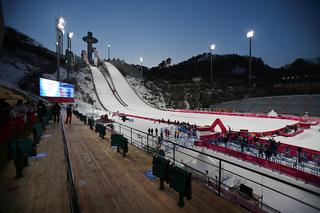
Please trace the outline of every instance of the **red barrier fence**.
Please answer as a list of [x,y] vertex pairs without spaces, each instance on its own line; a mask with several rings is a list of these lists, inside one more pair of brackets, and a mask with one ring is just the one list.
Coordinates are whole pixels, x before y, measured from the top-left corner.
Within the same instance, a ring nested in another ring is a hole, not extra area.
[[278,117],[265,115],[250,113],[243,113],[225,112],[221,112],[205,111],[187,110],[186,109],[182,110],[173,109],[169,109],[166,111],[179,112],[189,113],[206,114],[224,115],[233,116],[237,116],[250,117],[267,118],[282,119],[298,121],[305,121],[305,119],[303,118],[294,117],[286,116],[276,116]]
[[[297,152],[298,146],[297,146],[286,144],[281,143],[277,151],[280,153],[284,153],[289,157],[295,157],[297,156]],[[305,159],[313,161],[320,161],[320,151],[312,150],[313,149],[302,148],[302,155]],[[253,133],[259,136],[268,136],[273,135],[280,132],[284,130],[286,128],[282,128],[277,130],[267,132]],[[155,119],[142,116],[133,115],[127,114],[120,114],[118,115],[122,115],[135,118],[148,120],[150,121],[154,121],[158,122],[159,120],[160,119]],[[209,139],[213,139],[219,136],[219,135],[220,134],[216,133],[215,134],[203,136],[202,135],[200,139],[204,141],[208,141]],[[268,140],[264,139],[259,139],[259,141],[266,144],[269,143]],[[252,141],[252,138],[249,138],[249,142]],[[210,128],[211,127],[206,128],[209,130]]]
[[311,125],[310,123],[300,122],[298,124],[300,128],[307,129],[308,129],[312,126]]
[[320,177],[294,168],[290,167],[271,161],[255,156],[240,152],[224,147],[213,144],[209,144],[204,142],[198,141],[197,140],[194,144],[197,146],[206,147],[212,150],[214,150],[234,157],[247,161],[254,164],[257,164],[270,169],[275,170],[281,173],[300,179],[318,186],[320,186]]
[[299,134],[304,132],[304,130],[302,129],[300,130],[299,130],[295,132],[288,133],[280,132],[279,135],[286,137],[293,137]]
[[[297,157],[298,155],[298,146],[288,144],[280,143],[280,145],[278,145],[277,150],[278,153],[283,153],[288,157],[292,158],[293,157]],[[300,147],[301,149],[301,156],[307,160],[312,161],[320,162],[320,151]],[[260,142],[264,144],[268,144],[269,142],[269,140],[265,139],[259,139],[259,143]]]

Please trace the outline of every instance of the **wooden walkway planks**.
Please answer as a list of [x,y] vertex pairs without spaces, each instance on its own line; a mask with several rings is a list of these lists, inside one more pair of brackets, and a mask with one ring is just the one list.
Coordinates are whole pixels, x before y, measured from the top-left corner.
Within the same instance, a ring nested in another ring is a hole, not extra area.
[[178,208],[178,193],[171,189],[165,183],[165,191],[159,191],[159,180],[149,180],[144,174],[147,170],[151,170],[152,164],[152,157],[135,147],[129,145],[129,152],[125,158],[110,147],[110,136],[103,140],[99,138],[94,131],[90,130],[88,126],[84,125],[74,117],[73,124],[65,125],[66,134],[69,146],[79,201],[82,212],[244,212],[243,210],[226,200],[220,197],[194,181],[192,184],[192,199],[188,201],[185,198],[185,204],[184,208]]
[[12,161],[7,166],[0,176],[0,211],[5,212],[70,212],[68,196],[67,181],[61,130],[60,124],[56,123],[51,123],[44,133],[44,134],[38,147],[38,153],[48,153],[47,157],[35,159],[29,159],[29,166],[23,170],[24,177],[14,181],[15,173],[15,168]]

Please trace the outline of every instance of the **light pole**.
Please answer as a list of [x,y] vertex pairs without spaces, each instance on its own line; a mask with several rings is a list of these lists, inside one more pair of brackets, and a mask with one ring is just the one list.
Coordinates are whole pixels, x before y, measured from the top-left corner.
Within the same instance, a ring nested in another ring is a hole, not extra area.
[[64,45],[63,39],[65,32],[63,29],[61,32],[61,46],[60,44],[61,49],[61,53],[62,57],[64,53],[63,47],[63,43]]
[[215,48],[215,44],[211,44],[209,48],[210,50],[211,62],[210,71],[211,69],[210,82],[211,87],[212,85],[213,73],[213,69],[212,56],[212,52]]
[[70,52],[71,50],[71,40],[73,36],[73,32],[69,32],[68,35],[68,45],[67,43],[68,47],[67,47]]
[[254,34],[254,31],[252,30],[248,32],[247,33],[247,38],[249,38],[249,87],[251,87],[252,80],[251,61],[252,60],[251,55],[251,54],[252,38]]
[[108,49],[108,59],[110,62],[110,51],[111,45],[109,44],[107,45]]
[[141,67],[141,78],[143,78],[143,59],[144,58],[140,57]]
[[65,33],[64,32],[64,28],[66,23],[64,19],[65,18],[60,17],[59,19],[56,19],[56,32],[57,38],[56,42],[57,52],[57,80],[60,81],[60,58],[62,38],[61,34]]
[[73,32],[69,32],[67,38],[68,36],[67,45],[67,64],[68,62],[67,69],[67,80],[69,83],[69,76],[71,68],[71,39],[73,36]]

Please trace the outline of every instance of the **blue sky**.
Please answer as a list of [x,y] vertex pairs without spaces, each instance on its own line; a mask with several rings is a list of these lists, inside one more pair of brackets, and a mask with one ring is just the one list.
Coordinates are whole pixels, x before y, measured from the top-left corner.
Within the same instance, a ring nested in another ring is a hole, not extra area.
[[156,66],[164,59],[171,57],[173,63],[178,63],[191,57],[208,51],[209,43],[216,43],[215,54],[229,54],[233,53],[247,56],[249,43],[245,33],[252,28],[255,32],[252,54],[263,59],[269,65],[273,67],[279,67],[291,62],[298,57],[309,58],[320,56],[320,0],[192,0],[94,0],[90,1],[74,0],[57,1],[43,0],[2,0],[2,6],[6,25],[13,27],[35,39],[51,50],[55,50],[55,35],[54,20],[56,16],[62,16],[67,20],[66,30],[74,32],[72,48],[79,56],[82,49],[86,49],[86,45],[81,39],[88,31],[92,31],[94,35],[99,41],[95,46],[102,57],[107,58],[107,44],[111,43],[111,57],[123,59],[129,63],[139,63],[139,57],[143,57],[146,66]]

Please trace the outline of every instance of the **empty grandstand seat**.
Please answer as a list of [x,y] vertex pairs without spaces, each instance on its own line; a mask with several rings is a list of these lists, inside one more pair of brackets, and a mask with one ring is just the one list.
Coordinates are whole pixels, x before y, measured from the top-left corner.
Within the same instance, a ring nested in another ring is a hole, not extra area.
[[253,189],[243,184],[241,184],[239,188],[239,192],[249,197],[252,197],[253,193]]

